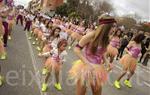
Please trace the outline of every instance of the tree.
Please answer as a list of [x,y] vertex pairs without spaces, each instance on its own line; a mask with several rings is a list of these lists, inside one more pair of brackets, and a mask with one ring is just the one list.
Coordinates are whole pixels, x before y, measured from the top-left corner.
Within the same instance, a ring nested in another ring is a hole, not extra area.
[[102,2],[98,0],[96,1],[92,1],[92,2],[89,0],[68,0],[67,3],[62,6],[61,6],[56,9],[56,13],[59,14],[67,16],[73,13],[77,14],[76,15],[76,16],[80,16],[82,19],[86,19],[92,21],[97,20],[97,17],[103,13],[105,12],[110,13],[113,9],[112,5],[109,3],[105,1]]
[[98,1],[95,1],[93,5],[94,5],[93,8],[94,10],[93,19],[96,20],[99,18],[97,17],[104,13],[108,13],[113,12],[114,9],[112,5],[106,1],[102,1],[96,0]]
[[118,25],[122,25],[126,27],[125,28],[129,29],[133,28],[136,24],[137,23],[135,19],[127,16],[123,16],[125,17],[120,17],[116,18]]
[[56,8],[56,13],[62,15],[63,16],[67,16],[72,13],[75,12],[76,12],[78,4],[79,4],[79,0],[68,0],[66,4],[65,2],[63,5]]
[[139,30],[141,30],[145,32],[149,32],[150,34],[150,23],[144,23],[140,24]]
[[66,4],[64,4],[62,5],[57,8],[56,9],[56,14],[60,14],[62,16],[67,16],[68,12],[68,5]]
[[81,6],[78,6],[77,13],[81,15],[80,16],[84,19],[88,19],[93,15],[90,15],[94,13],[94,12],[93,8],[90,4],[89,0],[83,0],[82,3],[78,4]]

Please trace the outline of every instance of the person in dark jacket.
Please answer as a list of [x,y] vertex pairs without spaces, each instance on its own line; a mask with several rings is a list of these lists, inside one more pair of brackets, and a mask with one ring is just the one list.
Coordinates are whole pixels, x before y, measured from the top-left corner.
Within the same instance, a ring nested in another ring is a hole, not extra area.
[[129,41],[127,35],[125,35],[121,41],[121,45],[118,51],[119,51],[119,52],[116,59],[118,60],[118,57],[121,58],[123,54],[125,47],[128,45]]
[[144,45],[144,54],[143,53],[141,58],[140,59],[140,63],[143,57],[145,54],[145,56],[142,63],[144,66],[147,66],[147,64],[150,58],[150,44],[149,46],[150,42],[150,38],[147,38],[147,39]]
[[141,52],[142,56],[140,58],[139,62],[141,62],[143,58],[145,53],[146,53],[149,46],[150,40],[150,38],[148,38],[147,37],[146,42],[142,42],[141,46],[142,48]]

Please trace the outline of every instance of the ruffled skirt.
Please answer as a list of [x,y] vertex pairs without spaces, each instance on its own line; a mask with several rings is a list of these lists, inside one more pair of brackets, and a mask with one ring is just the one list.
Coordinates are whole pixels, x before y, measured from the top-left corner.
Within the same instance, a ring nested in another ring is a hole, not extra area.
[[110,45],[108,45],[107,50],[107,55],[114,57],[118,55],[118,49]]
[[69,77],[70,79],[74,79],[76,83],[79,79],[81,81],[82,85],[89,85],[93,84],[91,85],[96,85],[100,86],[106,82],[107,80],[107,73],[106,69],[105,69],[103,64],[97,65],[99,64],[89,64],[91,65],[87,64],[85,64],[80,60],[78,60],[74,62],[74,64],[69,72]]
[[45,64],[45,68],[50,71],[52,70],[53,71],[60,71],[61,67],[62,67],[62,63],[58,62],[52,58],[50,57],[46,60]]
[[124,70],[128,70],[132,72],[134,72],[136,68],[137,64],[137,59],[128,54],[126,54],[120,59],[120,63],[124,66],[123,67]]

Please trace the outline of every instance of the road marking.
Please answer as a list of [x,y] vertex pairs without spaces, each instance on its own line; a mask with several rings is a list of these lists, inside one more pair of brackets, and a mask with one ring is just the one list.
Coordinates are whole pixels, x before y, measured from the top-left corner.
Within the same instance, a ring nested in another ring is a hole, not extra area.
[[122,68],[120,66],[116,65],[114,66],[120,70],[122,70]]
[[145,85],[149,87],[150,87],[150,84],[146,82],[144,82]]
[[[137,66],[137,69],[135,71],[136,75],[138,72],[136,72],[140,69],[141,70],[149,74],[150,74],[150,71],[146,69],[144,69],[139,66]],[[122,70],[122,68],[123,67],[119,66],[118,62],[116,65],[115,63],[115,67],[119,69],[120,70]]]
[[[137,70],[140,69],[145,72],[150,74],[150,69],[143,68],[141,65],[137,65],[136,74],[137,72]],[[116,67],[120,70],[122,70],[122,69],[119,65],[118,61],[114,62],[117,63],[115,66]]]
[[41,89],[42,85],[41,87],[40,74],[38,73],[36,75],[36,72],[39,72],[39,71],[35,64],[36,64],[36,61],[34,53],[31,45],[28,39],[28,36],[26,31],[25,36],[26,34],[27,41],[29,48],[30,55],[32,60],[32,64],[34,68],[35,74],[36,79],[35,79],[37,83],[38,87],[40,91],[40,94],[43,95],[42,91],[41,93]]
[[144,71],[150,74],[150,71],[149,70],[141,69]]

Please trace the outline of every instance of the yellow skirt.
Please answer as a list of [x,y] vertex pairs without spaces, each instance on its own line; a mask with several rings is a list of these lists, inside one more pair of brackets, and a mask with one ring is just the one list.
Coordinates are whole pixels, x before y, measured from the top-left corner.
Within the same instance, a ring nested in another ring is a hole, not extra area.
[[126,54],[120,59],[120,63],[124,66],[123,67],[124,70],[128,70],[132,72],[134,72],[136,68],[137,64],[137,59],[128,54]]
[[72,79],[73,79],[77,82],[79,80],[81,81],[82,85],[89,85],[93,84],[91,85],[96,85],[100,86],[104,84],[107,80],[107,72],[102,63],[101,65],[95,64],[90,64],[90,67],[89,64],[85,64],[80,60],[78,60],[74,62],[74,64],[69,72],[69,78]]
[[44,65],[45,65],[45,67],[49,70],[60,71],[61,67],[62,67],[62,63],[55,61],[53,58],[49,57],[46,61]]
[[108,45],[107,50],[107,55],[114,57],[118,55],[118,49],[110,45]]

